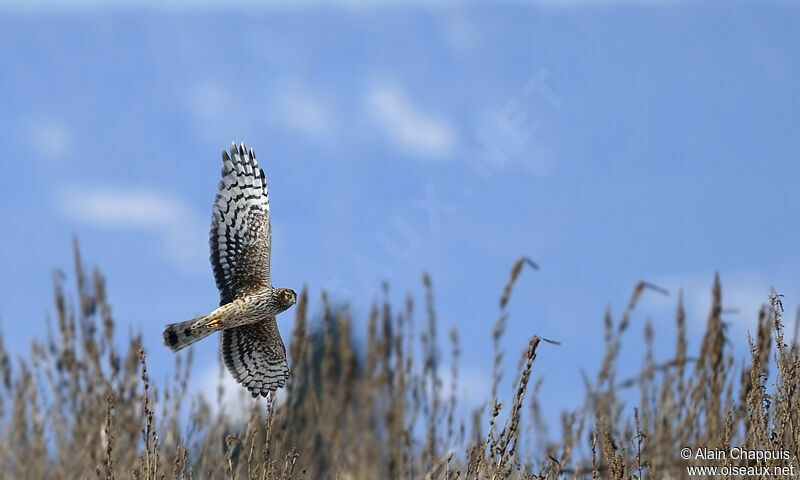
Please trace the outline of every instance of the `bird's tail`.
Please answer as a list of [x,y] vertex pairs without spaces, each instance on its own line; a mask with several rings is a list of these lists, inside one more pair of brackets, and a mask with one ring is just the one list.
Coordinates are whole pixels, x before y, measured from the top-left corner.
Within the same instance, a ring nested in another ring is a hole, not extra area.
[[[210,319],[211,314],[208,315],[200,316],[187,321],[167,325],[164,330],[163,335],[164,344],[174,352],[178,351],[206,337],[217,330],[201,324]],[[192,327],[199,322],[200,325]]]

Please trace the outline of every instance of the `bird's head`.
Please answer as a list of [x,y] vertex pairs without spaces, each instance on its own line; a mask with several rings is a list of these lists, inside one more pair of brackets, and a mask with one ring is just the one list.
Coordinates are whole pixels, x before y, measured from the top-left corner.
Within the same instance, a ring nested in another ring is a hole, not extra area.
[[285,310],[289,308],[296,303],[296,293],[291,289],[285,288],[281,288],[276,291],[279,303],[282,309]]

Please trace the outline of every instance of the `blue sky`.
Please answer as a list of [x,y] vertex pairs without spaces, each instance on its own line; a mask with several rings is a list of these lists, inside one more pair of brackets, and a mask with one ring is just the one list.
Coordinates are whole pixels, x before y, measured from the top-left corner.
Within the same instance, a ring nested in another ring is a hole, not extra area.
[[[51,271],[57,267],[71,273],[71,234],[79,236],[85,261],[103,270],[116,321],[142,332],[157,378],[171,371],[171,353],[159,343],[162,325],[211,311],[219,299],[208,262],[207,231],[221,163],[218,153],[235,139],[255,148],[271,189],[273,242],[272,276],[276,286],[309,287],[316,309],[321,288],[363,312],[376,297],[381,280],[390,281],[393,300],[411,293],[422,306],[421,273],[428,270],[434,280],[442,339],[451,326],[459,329],[463,352],[462,375],[469,396],[488,397],[491,351],[490,332],[497,315],[497,302],[513,261],[525,254],[541,264],[540,272],[525,271],[517,286],[505,339],[508,378],[531,334],[562,340],[562,347],[543,346],[534,369],[545,378],[545,410],[578,405],[583,392],[579,369],[594,372],[600,359],[603,311],[608,307],[618,318],[637,280],[646,280],[670,289],[670,297],[646,296],[623,348],[623,374],[636,372],[642,355],[641,334],[645,319],[652,318],[662,360],[673,350],[674,313],[678,289],[685,288],[692,347],[699,345],[714,272],[721,272],[725,302],[736,348],[745,352],[744,333],[754,328],[757,310],[774,284],[792,313],[800,295],[800,232],[797,195],[798,180],[800,7],[795,3],[764,4],[684,2],[532,2],[417,5],[308,2],[301,8],[238,1],[230,11],[208,1],[198,7],[175,1],[164,8],[151,4],[77,2],[70,6],[44,1],[0,5],[0,55],[6,66],[0,78],[0,122],[3,234],[0,318],[9,348],[20,352],[45,331],[44,315],[51,310]],[[204,389],[216,370],[216,341],[200,343],[195,353],[195,389]],[[285,339],[291,330],[292,314],[278,319]]]

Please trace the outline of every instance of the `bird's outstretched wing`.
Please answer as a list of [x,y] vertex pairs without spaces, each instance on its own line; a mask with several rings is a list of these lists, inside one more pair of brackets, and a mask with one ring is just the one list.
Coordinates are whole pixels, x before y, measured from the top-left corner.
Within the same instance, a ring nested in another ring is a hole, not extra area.
[[238,296],[270,286],[270,251],[271,235],[268,191],[264,173],[258,166],[253,149],[247,150],[243,142],[238,149],[232,142],[230,152],[222,152],[223,167],[219,190],[215,197],[210,235],[211,261],[217,286],[220,292],[220,305],[227,304]]
[[259,395],[266,396],[268,392],[273,391],[284,386],[290,375],[286,358],[285,347],[279,334],[275,316],[268,316],[265,320],[255,323],[232,328],[223,331],[221,345],[222,355],[226,366],[238,383],[242,384],[254,397]]

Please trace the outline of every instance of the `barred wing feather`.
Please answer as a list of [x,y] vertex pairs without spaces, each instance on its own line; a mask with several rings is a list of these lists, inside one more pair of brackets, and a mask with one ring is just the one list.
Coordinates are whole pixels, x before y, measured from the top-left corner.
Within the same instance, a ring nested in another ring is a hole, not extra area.
[[270,240],[271,235],[268,191],[264,173],[259,167],[253,149],[248,151],[243,142],[238,148],[232,143],[230,153],[222,151],[222,176],[212,209],[213,213],[210,234],[211,262],[217,286],[220,292],[220,306],[228,303],[238,296],[270,286]]
[[238,383],[242,384],[253,396],[266,396],[268,393],[284,386],[290,375],[286,359],[285,348],[278,332],[275,316],[269,316],[265,320],[255,323],[229,329],[223,331],[221,346],[223,359],[226,366]]

